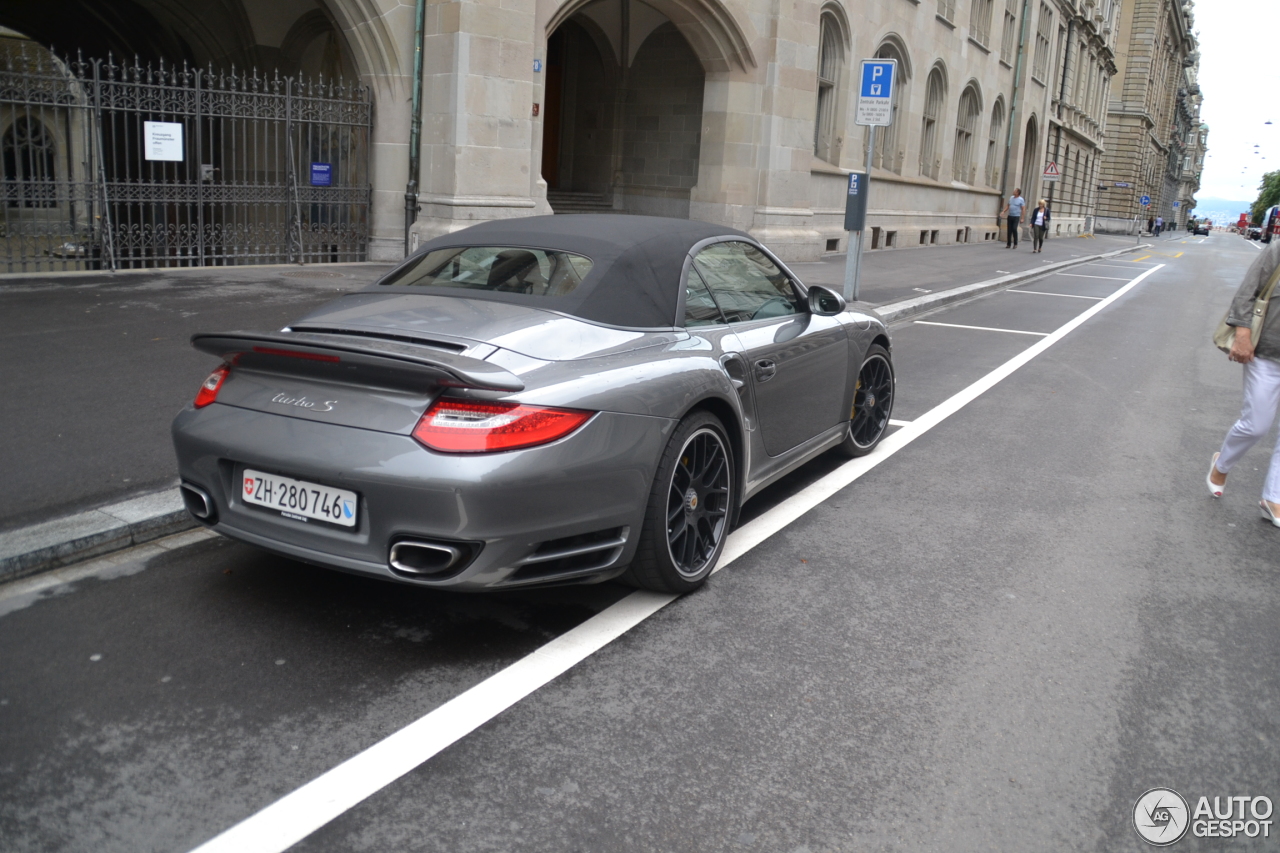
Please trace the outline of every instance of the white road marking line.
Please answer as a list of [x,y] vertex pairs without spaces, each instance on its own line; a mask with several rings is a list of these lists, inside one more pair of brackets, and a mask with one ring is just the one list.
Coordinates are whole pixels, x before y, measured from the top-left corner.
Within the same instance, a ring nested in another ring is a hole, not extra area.
[[895,419],[891,418],[888,422],[890,426],[903,427],[911,425],[912,421],[907,421]]
[[1083,299],[1092,300],[1100,300],[1105,297],[1098,297],[1050,292],[1045,292],[1024,290],[1016,288],[1012,288],[1006,292],[1015,293],[1021,293],[1035,295],[1054,296]]
[[1079,274],[1073,274],[1058,272],[1053,274],[1056,275],[1074,277],[1080,277],[1096,279],[1118,280],[1123,281],[1127,281],[1130,279],[1123,277],[1118,277],[1098,276]]
[[1099,262],[1090,262],[1081,266],[1101,266],[1110,268],[1132,270],[1132,264],[1123,266],[1115,264],[1107,264]]
[[[676,600],[676,596],[637,591],[525,657],[371,747],[325,773],[195,849],[194,853],[280,853],[412,770]],[[1139,275],[1122,288],[939,405],[887,437],[872,454],[848,462],[732,533],[715,571],[722,569],[879,465],[1019,369],[1161,268],[1162,264]]]
[[1257,242],[1251,240],[1247,243],[1256,249],[1261,250],[1261,243]]
[[997,328],[945,323],[929,321],[919,321],[913,321],[917,324],[954,328],[997,332],[1038,336],[1044,337],[1050,333],[1045,333]]

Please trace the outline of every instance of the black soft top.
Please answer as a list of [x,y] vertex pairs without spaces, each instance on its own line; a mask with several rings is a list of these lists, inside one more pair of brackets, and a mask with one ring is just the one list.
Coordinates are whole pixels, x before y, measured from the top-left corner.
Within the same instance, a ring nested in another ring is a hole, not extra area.
[[[506,292],[422,286],[396,287],[399,291],[512,303],[559,312],[602,324],[635,328],[668,328],[675,325],[683,263],[691,247],[705,239],[723,236],[751,237],[736,229],[699,221],[634,215],[586,214],[525,217],[486,222],[429,241],[404,263],[410,265],[426,253],[445,248],[492,246],[559,250],[584,255],[594,263],[589,273],[571,293],[561,296],[537,296]],[[383,281],[397,274],[400,267],[383,277]]]

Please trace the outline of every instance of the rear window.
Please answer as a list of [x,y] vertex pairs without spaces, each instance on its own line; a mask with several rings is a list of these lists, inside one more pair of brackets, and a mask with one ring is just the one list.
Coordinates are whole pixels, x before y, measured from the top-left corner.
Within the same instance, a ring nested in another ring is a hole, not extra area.
[[572,293],[587,275],[593,262],[584,256],[561,251],[510,247],[459,247],[431,251],[416,261],[396,271],[379,283],[383,285],[436,287],[555,297]]

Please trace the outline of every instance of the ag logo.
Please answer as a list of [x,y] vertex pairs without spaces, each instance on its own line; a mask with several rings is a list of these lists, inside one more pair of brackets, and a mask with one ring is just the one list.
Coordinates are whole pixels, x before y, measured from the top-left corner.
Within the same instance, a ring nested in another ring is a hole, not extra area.
[[1153,788],[1142,795],[1134,805],[1133,820],[1136,830],[1143,840],[1155,846],[1167,846],[1179,841],[1186,833],[1191,820],[1186,800],[1174,790],[1166,788]]

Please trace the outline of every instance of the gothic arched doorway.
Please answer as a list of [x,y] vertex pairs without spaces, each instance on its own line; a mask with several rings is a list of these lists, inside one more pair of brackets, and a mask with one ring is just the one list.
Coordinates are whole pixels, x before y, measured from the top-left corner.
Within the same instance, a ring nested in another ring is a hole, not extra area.
[[697,182],[705,75],[701,61],[674,23],[657,9],[639,0],[597,0],[576,12],[557,27],[548,40],[542,170],[552,208],[558,212],[605,210],[688,217],[690,191]]

